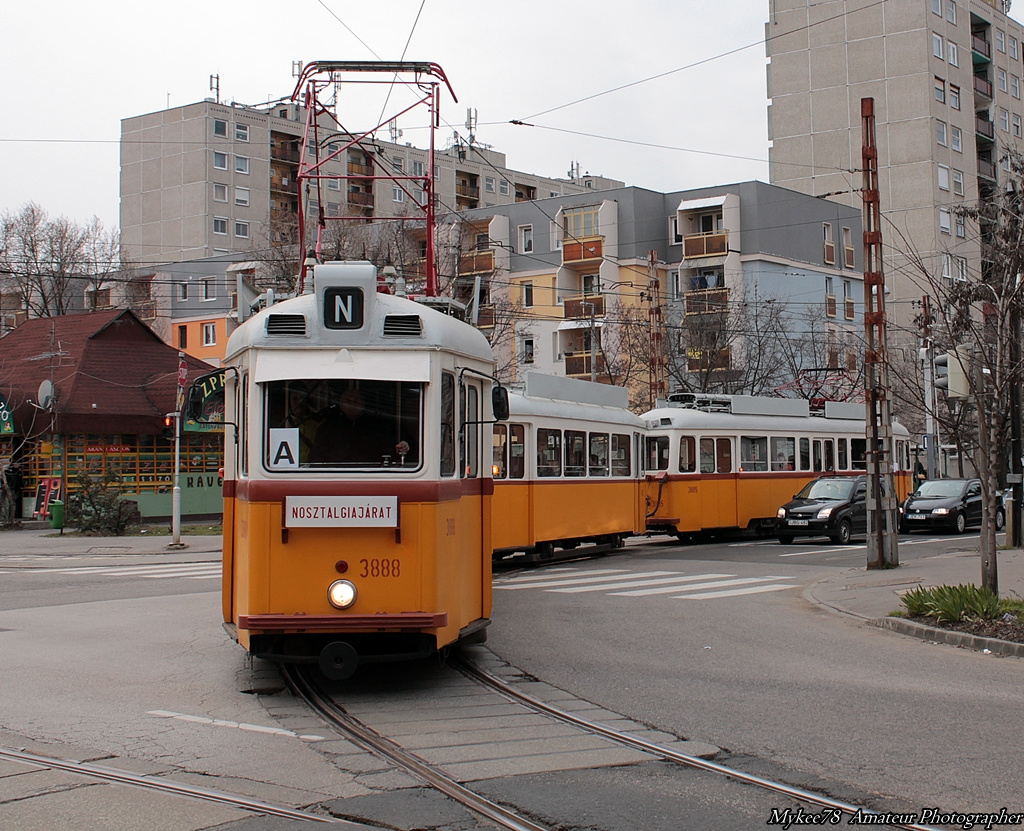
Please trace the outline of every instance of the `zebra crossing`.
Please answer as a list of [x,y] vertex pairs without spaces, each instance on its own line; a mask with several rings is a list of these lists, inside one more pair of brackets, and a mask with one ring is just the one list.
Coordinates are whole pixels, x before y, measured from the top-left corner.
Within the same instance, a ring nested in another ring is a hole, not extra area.
[[742,577],[729,573],[709,572],[692,574],[676,571],[654,571],[634,572],[624,569],[609,568],[593,570],[567,567],[546,569],[540,574],[519,574],[495,579],[493,589],[506,591],[533,590],[562,594],[603,593],[608,596],[627,597],[642,597],[658,595],[669,595],[671,599],[706,600],[777,591],[794,588],[799,585],[782,576]]
[[174,578],[194,580],[203,580],[220,579],[222,567],[221,562],[171,563],[129,566],[81,566],[66,568],[24,568],[0,570],[0,574],[16,572],[20,574],[41,573],[77,576],[92,575],[115,577],[137,577],[151,579],[167,579]]

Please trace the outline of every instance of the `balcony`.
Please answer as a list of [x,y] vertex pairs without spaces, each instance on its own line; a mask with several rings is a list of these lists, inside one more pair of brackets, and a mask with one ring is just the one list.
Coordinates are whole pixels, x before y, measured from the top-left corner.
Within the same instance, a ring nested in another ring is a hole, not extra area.
[[562,258],[563,264],[597,262],[603,258],[603,236],[597,236],[578,239],[563,239]]
[[596,294],[571,297],[565,298],[563,307],[565,319],[578,319],[594,317],[603,317],[605,313],[605,299],[603,295]]
[[[565,373],[567,377],[584,378],[588,380],[591,376],[591,358],[590,351],[569,353],[564,354],[565,366]],[[595,357],[594,366],[597,378],[607,377],[607,370],[603,355],[598,351]]]
[[973,87],[976,94],[984,98],[991,100],[993,96],[993,86],[991,82],[984,77],[977,75],[973,75]]
[[728,232],[717,232],[687,235],[683,239],[683,255],[686,259],[713,256],[719,256],[727,254],[728,248]]
[[371,166],[350,161],[347,164],[347,172],[350,177],[363,177],[368,178],[373,176],[373,168]]
[[467,184],[459,183],[456,187],[456,192],[457,196],[469,199],[479,200],[480,194],[480,188]]
[[727,348],[704,350],[692,348],[687,349],[687,371],[692,373],[727,370],[731,368],[731,349]]
[[493,328],[495,324],[495,309],[494,305],[482,305],[479,310],[477,322],[477,327],[481,329],[486,329]]
[[347,194],[347,200],[348,204],[366,207],[374,207],[374,195],[371,193],[356,191],[349,191]]
[[978,175],[988,179],[992,181],[996,181],[996,165],[990,161],[982,159],[978,159]]
[[971,45],[974,61],[974,63],[979,63],[991,60],[991,45],[985,38],[976,34],[972,34]]
[[290,148],[277,146],[271,147],[271,159],[297,164],[300,159],[300,154],[298,150]]
[[994,123],[988,119],[976,114],[975,124],[976,126],[976,132],[978,136],[988,139],[990,141],[994,141],[995,130]]
[[272,178],[270,184],[270,189],[272,192],[293,194],[298,194],[298,185],[296,181],[292,179],[285,180]]
[[482,273],[490,273],[494,271],[494,250],[475,250],[460,256],[458,270],[460,276]]
[[686,316],[714,314],[723,314],[728,312],[729,294],[729,288],[717,288],[715,289],[703,289],[686,292],[684,296]]

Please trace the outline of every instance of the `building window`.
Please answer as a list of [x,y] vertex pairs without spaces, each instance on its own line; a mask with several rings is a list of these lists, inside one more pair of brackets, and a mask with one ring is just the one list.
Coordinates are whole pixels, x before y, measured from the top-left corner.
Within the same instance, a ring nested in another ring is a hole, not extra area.
[[392,157],[392,165],[394,171],[400,173],[404,171],[404,159],[401,157]]
[[680,230],[678,215],[673,215],[669,217],[669,234],[670,244],[675,245],[680,245],[683,241],[683,236]]
[[996,47],[999,52],[1004,52],[1004,54],[1006,50],[1005,45],[1005,34],[1003,30],[997,28],[995,37]]
[[1014,114],[1012,117],[1012,129],[1014,137],[1022,137],[1022,120],[1020,115]]
[[214,217],[213,222],[213,233],[219,235],[227,235],[228,231],[228,218]]
[[934,94],[935,100],[941,103],[945,103],[946,89],[944,80],[936,77],[934,80]]
[[534,284],[530,281],[522,282],[523,302],[523,306],[526,308],[532,308],[534,304],[533,293]]
[[594,205],[571,209],[564,211],[562,219],[563,229],[563,238],[569,240],[595,236],[599,234],[598,216],[599,206]]
[[948,22],[953,25],[957,25],[957,7],[956,0],[947,0],[946,5],[946,17]]
[[955,256],[950,254],[943,254],[943,270],[942,277],[948,281],[966,282],[967,278],[967,258]]
[[187,301],[189,296],[189,285],[186,281],[179,284],[179,300]]
[[997,70],[997,79],[998,89],[1003,92],[1008,92],[1008,74],[1006,70],[1001,68]]
[[216,298],[216,284],[213,278],[203,279],[203,300],[211,300]]
[[235,204],[241,206],[250,206],[250,190],[247,188],[240,188],[236,188]]
[[943,0],[931,0],[931,7],[932,13],[941,17],[943,12],[942,11],[942,6]]
[[484,189],[486,192],[495,193],[495,177],[485,176],[484,179]]
[[213,197],[214,201],[219,202],[228,202],[228,189],[226,185],[218,184],[214,184]]
[[938,173],[937,177],[939,190],[943,190],[948,191],[950,186],[949,183],[949,167],[942,165],[938,165]]
[[523,346],[522,350],[523,356],[523,364],[534,364],[534,340],[531,338],[527,338],[523,340]]
[[940,120],[936,122],[936,140],[938,145],[943,146],[947,146],[947,125],[945,121]]
[[246,124],[235,123],[235,140],[242,142],[249,142],[249,126]]
[[523,226],[519,226],[519,231],[520,253],[529,253],[533,251],[533,230],[532,225],[527,225]]
[[582,288],[584,296],[593,296],[601,293],[600,274],[585,274],[582,278]]
[[1008,39],[1008,47],[1009,57],[1015,60],[1018,58],[1018,41],[1015,37],[1011,36]]
[[414,160],[412,163],[412,175],[419,177],[424,177],[424,164],[422,161]]
[[958,66],[958,48],[956,43],[949,41],[947,44],[947,60],[950,65],[954,66]]
[[844,264],[846,268],[852,269],[855,265],[855,251],[852,236],[852,230],[847,227],[843,227],[842,232],[844,248]]
[[[960,110],[961,106],[960,91],[960,87],[957,85],[950,84],[949,91],[949,104],[952,109]],[[938,100],[942,100],[940,97]]]
[[213,131],[215,136],[222,137],[227,137],[227,125],[226,121],[215,119],[213,123]]
[[392,198],[393,202],[400,203],[404,202],[405,198],[405,194],[402,188],[397,185],[392,185]]
[[822,224],[823,232],[824,254],[824,262],[828,264],[835,264],[835,247],[833,237],[832,223],[827,222]]
[[187,349],[187,326],[183,325],[179,325],[177,328],[177,345],[178,349],[183,350]]
[[249,158],[242,156],[235,156],[235,173],[248,174],[249,172]]
[[963,196],[965,192],[965,181],[963,172],[959,170],[953,169],[952,174],[953,191],[956,195]]
[[502,179],[499,183],[499,191],[501,195],[510,195],[510,183],[506,180]]
[[962,152],[962,130],[958,127],[951,125],[950,129],[951,145],[952,150],[956,152]]
[[241,238],[249,238],[249,222],[245,221],[235,221],[235,236]]
[[1004,108],[1000,108],[999,115],[999,119],[1000,129],[1005,132],[1009,132],[1009,128],[1010,124],[1008,111]]
[[213,165],[215,169],[228,170],[228,157],[226,153],[217,152],[215,151],[213,155]]
[[957,237],[962,239],[966,238],[966,218],[961,214],[957,214],[955,217],[955,232]]
[[336,179],[327,179],[327,188],[332,190],[339,191],[340,189],[340,180]]
[[216,323],[203,323],[203,347],[216,346]]
[[933,41],[933,55],[941,60],[944,58],[944,51],[943,40],[941,36],[935,33],[932,34]]
[[951,234],[951,212],[947,209],[944,208],[939,210],[939,222],[940,232],[946,234]]

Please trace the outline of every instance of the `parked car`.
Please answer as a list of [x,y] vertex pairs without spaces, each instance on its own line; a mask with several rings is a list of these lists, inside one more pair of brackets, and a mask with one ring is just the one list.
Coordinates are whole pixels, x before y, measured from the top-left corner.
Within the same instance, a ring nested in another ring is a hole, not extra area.
[[[961,479],[932,479],[922,482],[901,506],[900,523],[900,532],[911,532],[917,530],[944,530],[962,534],[968,527],[981,526],[983,510],[981,482],[976,478]],[[1005,524],[1005,511],[1000,503],[996,516],[997,530],[1002,530]]]
[[789,544],[798,536],[826,536],[836,543],[847,544],[853,536],[865,536],[867,532],[866,499],[866,475],[854,476],[823,476],[811,481],[789,502],[778,509],[776,521],[776,534],[780,543]]

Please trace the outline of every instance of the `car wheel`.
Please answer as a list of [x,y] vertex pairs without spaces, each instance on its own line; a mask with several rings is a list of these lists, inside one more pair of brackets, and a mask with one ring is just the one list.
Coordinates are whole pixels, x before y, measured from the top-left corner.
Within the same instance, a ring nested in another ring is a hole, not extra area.
[[1001,509],[997,509],[995,520],[996,528],[997,532],[1003,531],[1005,527],[1005,512]]
[[966,517],[962,512],[958,512],[955,517],[954,522],[954,529],[956,534],[962,534],[965,532],[967,525]]
[[794,540],[794,535],[779,535],[778,540],[780,544],[787,545],[791,544]]
[[852,535],[852,527],[849,519],[841,519],[836,526],[836,532],[829,536],[833,542],[841,545],[845,545],[849,543]]

